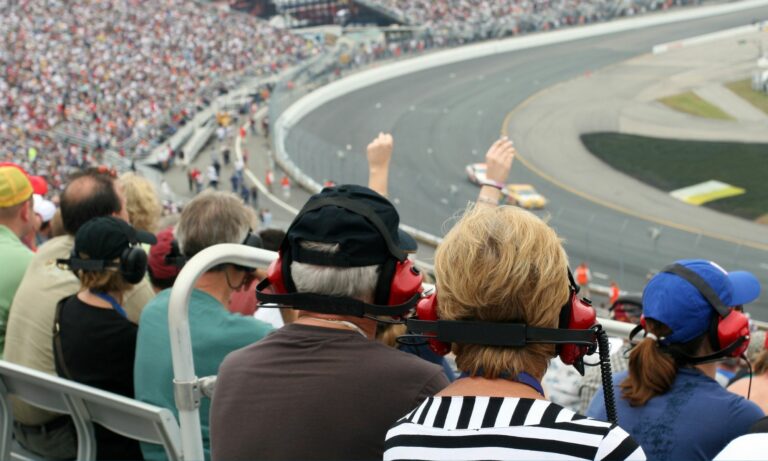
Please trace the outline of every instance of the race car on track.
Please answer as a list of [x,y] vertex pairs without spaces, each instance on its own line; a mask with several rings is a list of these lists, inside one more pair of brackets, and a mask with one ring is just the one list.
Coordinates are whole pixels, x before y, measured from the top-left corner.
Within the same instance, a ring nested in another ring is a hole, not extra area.
[[519,206],[528,209],[539,209],[544,207],[547,203],[547,199],[537,192],[531,184],[508,184],[502,192],[506,197],[507,203]]

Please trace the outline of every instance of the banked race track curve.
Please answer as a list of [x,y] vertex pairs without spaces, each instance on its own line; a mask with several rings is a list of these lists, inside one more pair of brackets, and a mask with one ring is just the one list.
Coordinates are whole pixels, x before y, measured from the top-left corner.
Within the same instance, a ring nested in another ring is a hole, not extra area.
[[[380,130],[392,132],[396,141],[390,176],[390,196],[400,211],[402,223],[441,237],[479,190],[467,180],[464,168],[469,163],[482,162],[487,147],[509,128],[503,125],[508,114],[527,99],[553,85],[645,53],[656,45],[768,19],[768,7],[763,6],[743,11],[520,50],[447,65],[394,78],[338,97],[303,117],[286,135],[285,147],[296,166],[319,183],[329,178],[338,182],[366,183],[365,146]],[[533,184],[551,203],[541,212],[564,239],[572,266],[588,260],[597,282],[607,284],[612,278],[627,292],[640,292],[648,275],[678,258],[708,258],[730,269],[746,269],[756,274],[768,293],[768,249],[701,234],[628,214],[569,192],[527,168],[523,162],[516,161],[509,182]],[[768,294],[764,294],[749,310],[755,319],[768,320]],[[536,155],[517,144],[522,157]],[[674,222],[674,215],[664,220]]]

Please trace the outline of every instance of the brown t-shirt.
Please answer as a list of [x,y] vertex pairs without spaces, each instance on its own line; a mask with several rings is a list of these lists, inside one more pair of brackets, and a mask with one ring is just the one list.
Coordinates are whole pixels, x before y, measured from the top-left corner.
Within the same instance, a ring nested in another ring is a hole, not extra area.
[[283,327],[258,343],[229,354],[220,368],[210,415],[212,459],[217,460],[365,460],[382,458],[385,434],[391,425],[412,410],[426,398],[435,394],[448,385],[448,381],[440,367],[414,356],[367,339],[353,331],[294,324]]

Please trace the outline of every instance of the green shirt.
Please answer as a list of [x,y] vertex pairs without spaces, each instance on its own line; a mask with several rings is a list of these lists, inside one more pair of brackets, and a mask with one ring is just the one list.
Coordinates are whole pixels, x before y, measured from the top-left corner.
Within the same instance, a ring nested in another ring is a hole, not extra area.
[[5,340],[7,325],[11,304],[20,283],[33,256],[33,252],[21,242],[17,235],[4,225],[0,225],[0,253],[3,264],[3,268],[0,272],[0,358],[2,358],[4,352]]
[[[274,329],[271,325],[254,318],[231,313],[215,297],[195,288],[191,295],[189,307],[189,321],[195,371],[197,377],[217,375],[219,367],[227,354],[260,340]],[[134,385],[136,399],[171,410],[178,419],[173,390],[173,373],[168,320],[168,307],[171,289],[165,289],[145,306],[140,318],[134,369]],[[210,460],[209,421],[210,400],[206,398],[201,400],[200,417],[206,460]],[[166,454],[160,445],[141,443],[145,460],[165,460]]]

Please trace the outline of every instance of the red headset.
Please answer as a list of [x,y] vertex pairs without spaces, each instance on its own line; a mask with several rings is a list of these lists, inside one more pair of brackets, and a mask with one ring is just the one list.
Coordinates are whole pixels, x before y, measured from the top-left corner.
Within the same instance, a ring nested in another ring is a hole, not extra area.
[[[422,289],[423,276],[410,260],[400,261],[393,258],[383,265],[377,284],[375,300],[376,305],[395,306],[405,304],[415,296],[421,295]],[[267,271],[267,279],[272,288],[272,292],[276,294],[287,294],[297,292],[290,276],[290,264],[283,264],[283,254],[282,250],[278,253],[278,258],[271,263]]]
[[[375,227],[386,242],[391,255],[381,266],[374,294],[374,304],[369,304],[355,299],[309,293],[297,293],[290,271],[292,253],[288,237],[284,239],[278,252],[278,258],[269,265],[266,278],[257,287],[257,298],[259,302],[273,304],[322,313],[359,316],[383,316],[402,317],[411,312],[421,296],[423,276],[408,258],[406,253],[399,249],[392,241],[387,230],[373,211],[359,203],[351,205],[348,201],[336,199],[326,199],[322,204],[305,207],[293,222],[297,222],[300,216],[321,206],[331,205],[340,207],[364,217]],[[287,235],[292,231],[289,227]]]
[[[706,356],[699,357],[683,356],[692,363],[698,363],[710,361],[725,357],[740,357],[749,346],[750,338],[749,319],[745,314],[726,305],[712,287],[694,271],[680,264],[671,264],[660,271],[673,274],[682,278],[695,287],[713,308],[716,313],[712,318],[708,332],[708,336],[711,346],[715,352]],[[646,330],[645,318],[641,317],[640,328]]]
[[[531,327],[522,324],[487,322],[451,322],[439,320],[437,312],[437,297],[435,292],[421,299],[416,308],[417,321],[408,320],[410,330],[425,334],[431,351],[443,356],[451,350],[450,338],[455,342],[464,342],[491,345],[522,346],[533,343],[548,343],[557,345],[557,354],[565,364],[572,365],[583,375],[584,371],[583,357],[594,352],[597,345],[595,332],[592,328],[596,323],[596,313],[589,300],[578,296],[578,287],[574,281],[569,269],[569,300],[561,309],[558,329]],[[517,332],[522,332],[522,337],[514,337]],[[493,338],[494,333],[501,335],[498,339]],[[477,328],[477,335],[469,330]]]

